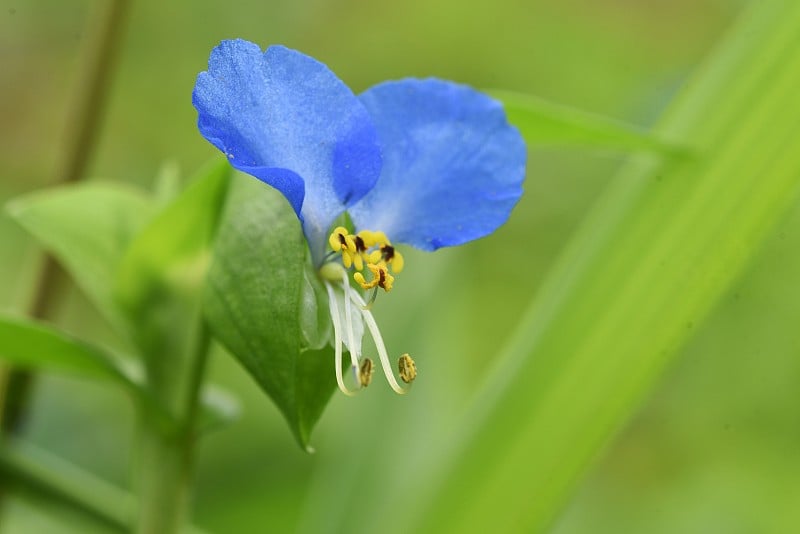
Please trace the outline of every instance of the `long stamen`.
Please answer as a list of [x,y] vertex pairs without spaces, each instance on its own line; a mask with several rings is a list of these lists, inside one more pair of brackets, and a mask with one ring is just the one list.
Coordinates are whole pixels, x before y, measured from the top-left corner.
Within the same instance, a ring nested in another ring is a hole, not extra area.
[[399,394],[404,394],[408,392],[409,387],[404,387],[400,385],[394,375],[392,367],[381,335],[376,322],[370,311],[366,308],[366,304],[361,296],[355,291],[351,291],[350,296],[360,307],[362,315],[376,346],[383,370],[387,380],[394,391]]
[[355,378],[359,388],[361,388],[361,379],[359,371],[359,355],[356,350],[352,316],[352,307],[350,295],[353,291],[349,284],[349,280],[346,272],[342,270],[342,277],[344,297],[346,328],[348,336],[351,363]]
[[358,391],[352,390],[345,385],[342,372],[342,353],[341,326],[338,305],[336,301],[336,296],[334,290],[326,280],[325,285],[329,298],[329,306],[334,329],[335,361],[335,371],[337,383],[340,390],[345,394],[349,396],[354,396]]

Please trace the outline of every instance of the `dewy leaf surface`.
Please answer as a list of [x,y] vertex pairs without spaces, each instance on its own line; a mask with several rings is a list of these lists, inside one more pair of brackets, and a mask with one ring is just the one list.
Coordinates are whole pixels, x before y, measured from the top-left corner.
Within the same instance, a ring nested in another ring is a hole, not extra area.
[[311,431],[328,401],[335,385],[330,347],[314,351],[303,351],[305,342],[300,320],[304,303],[303,292],[311,290],[304,278],[307,249],[297,217],[285,199],[276,191],[245,175],[235,175],[214,252],[205,304],[205,313],[213,333],[238,360],[281,410],[294,434],[302,446],[307,447]]

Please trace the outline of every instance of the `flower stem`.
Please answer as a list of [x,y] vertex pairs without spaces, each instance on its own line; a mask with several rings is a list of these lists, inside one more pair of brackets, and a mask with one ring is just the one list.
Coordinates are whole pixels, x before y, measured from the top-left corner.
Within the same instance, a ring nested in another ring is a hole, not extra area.
[[150,419],[143,417],[140,424],[140,438],[138,484],[139,504],[135,532],[142,534],[170,534],[180,532],[187,515],[189,495],[191,467],[190,457],[185,453],[187,449],[185,445],[188,436],[181,432],[172,435],[163,433],[159,428],[155,428]]
[[140,418],[139,469],[136,477],[140,499],[136,528],[138,534],[170,534],[182,532],[187,518],[193,477],[194,451],[197,435],[197,420],[210,343],[209,331],[203,321],[198,319],[198,330],[194,338],[192,347],[185,358],[160,358],[152,363],[158,369],[152,369],[151,373],[173,376],[173,380],[166,381],[152,380],[151,386],[157,398],[175,411],[179,422],[176,428],[168,428],[143,412]]

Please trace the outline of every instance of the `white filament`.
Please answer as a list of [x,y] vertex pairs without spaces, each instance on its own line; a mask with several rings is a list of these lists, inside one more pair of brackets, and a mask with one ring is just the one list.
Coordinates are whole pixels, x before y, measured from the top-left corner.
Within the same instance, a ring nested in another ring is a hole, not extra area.
[[408,392],[408,389],[401,386],[396,379],[383,340],[376,322],[369,309],[366,309],[366,304],[362,297],[355,291],[350,291],[348,296],[359,306],[360,310],[376,346],[384,373],[387,380],[394,391],[399,394],[404,394]]
[[347,272],[342,269],[342,278],[344,297],[345,317],[347,336],[348,334],[348,345],[354,376],[359,388],[361,388],[361,381],[359,372],[360,342],[357,348],[353,327],[352,308],[350,294],[355,293],[350,286]]
[[334,290],[329,283],[325,280],[325,286],[328,293],[330,310],[334,331],[335,359],[335,370],[337,383],[340,390],[345,394],[349,396],[355,396],[356,390],[350,390],[344,383],[342,372],[342,354],[341,325],[338,307]]

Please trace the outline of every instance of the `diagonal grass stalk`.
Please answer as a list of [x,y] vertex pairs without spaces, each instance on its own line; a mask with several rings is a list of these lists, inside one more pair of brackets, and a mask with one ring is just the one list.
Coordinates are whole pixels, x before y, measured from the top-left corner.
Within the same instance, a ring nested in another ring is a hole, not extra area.
[[783,0],[754,3],[741,17],[741,22],[669,109],[655,133],[691,148],[693,156],[664,162],[653,156],[636,157],[610,185],[549,276],[501,358],[494,374],[471,406],[449,448],[441,454],[444,467],[435,478],[439,487],[426,496],[431,504],[420,520],[425,531],[541,531],[549,525],[588,465],[644,399],[670,361],[757,252],[762,242],[796,198],[800,181],[800,112],[796,88],[800,86],[800,4]]

